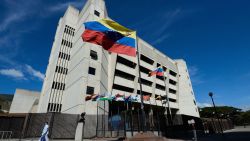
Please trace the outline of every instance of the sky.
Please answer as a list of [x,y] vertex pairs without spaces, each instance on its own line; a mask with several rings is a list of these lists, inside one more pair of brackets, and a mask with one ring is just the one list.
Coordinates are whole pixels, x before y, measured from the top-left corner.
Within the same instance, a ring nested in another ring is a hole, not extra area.
[[[217,105],[224,105],[237,107],[245,110],[250,109],[250,54],[250,1],[246,0],[205,0],[201,1],[195,0],[136,0],[106,0],[106,5],[109,17],[123,25],[137,31],[140,37],[171,58],[176,59],[182,58],[187,62],[188,68],[197,102],[200,107],[211,106],[211,100],[207,93],[214,92],[214,100]],[[16,88],[20,88],[32,90],[41,91],[43,81],[55,33],[59,18],[62,17],[69,3],[81,10],[86,1],[84,0],[24,0],[0,0],[0,80],[0,93],[9,94],[13,94]]]

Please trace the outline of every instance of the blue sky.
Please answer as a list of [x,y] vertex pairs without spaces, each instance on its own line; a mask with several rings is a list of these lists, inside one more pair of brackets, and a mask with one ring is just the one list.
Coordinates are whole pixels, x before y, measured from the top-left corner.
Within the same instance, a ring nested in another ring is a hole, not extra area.
[[[249,54],[250,50],[250,1],[246,0],[237,1],[235,0],[224,0],[218,1],[214,0],[194,1],[178,0],[174,1],[170,0],[136,0],[117,1],[115,0],[106,0],[107,9],[110,17],[123,25],[135,30],[137,30],[139,36],[172,58],[182,58],[187,61],[195,94],[199,105],[203,106],[210,105],[211,101],[208,96],[209,91],[214,92],[215,102],[219,105],[226,105],[239,107],[245,109],[250,109],[250,58]],[[59,19],[63,14],[69,3],[81,9],[85,2],[84,0],[78,1],[71,1],[59,0],[55,1],[35,0],[1,0],[0,10],[0,93],[14,93],[16,88],[22,88],[40,91],[48,62],[49,56],[57,25]]]

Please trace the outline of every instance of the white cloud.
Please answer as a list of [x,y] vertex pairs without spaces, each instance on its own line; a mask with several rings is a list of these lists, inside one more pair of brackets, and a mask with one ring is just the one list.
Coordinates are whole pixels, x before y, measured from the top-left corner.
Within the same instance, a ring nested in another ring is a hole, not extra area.
[[1,75],[9,76],[17,79],[25,79],[24,75],[21,71],[14,69],[1,69],[0,72]]
[[36,78],[37,78],[42,81],[44,79],[45,75],[39,71],[37,70],[36,70],[29,65],[25,65],[26,67],[27,72],[32,76]]
[[188,66],[188,71],[193,85],[196,85],[204,83],[204,79],[203,81],[202,76],[199,72],[199,71],[198,67],[194,66],[190,66],[189,68]]
[[170,37],[170,34],[166,34],[162,36],[156,40],[151,43],[154,45],[158,44]]
[[197,102],[198,107],[202,108],[205,107],[211,107],[213,106],[209,103],[203,103]]
[[83,6],[85,2],[86,1],[75,1],[71,2],[59,3],[58,4],[51,6],[48,8],[48,11],[53,12],[58,12],[65,11],[69,5],[71,5],[78,8],[83,7]]

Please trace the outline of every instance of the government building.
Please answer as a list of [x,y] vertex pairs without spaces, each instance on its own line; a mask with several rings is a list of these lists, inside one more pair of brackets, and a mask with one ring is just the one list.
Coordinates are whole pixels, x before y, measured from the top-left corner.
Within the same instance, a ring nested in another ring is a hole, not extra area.
[[[140,94],[140,81],[142,86],[142,94],[150,96],[150,100],[144,101],[144,106],[146,117],[151,114],[156,115],[156,114],[167,115],[173,124],[184,124],[183,116],[194,118],[199,118],[199,114],[186,62],[182,59],[172,59],[167,56],[142,39],[138,37],[138,50],[140,54],[139,67],[137,57],[132,57],[109,52],[105,50],[100,46],[83,41],[81,36],[84,31],[84,22],[98,20],[103,18],[112,19],[108,14],[108,10],[106,9],[104,0],[88,0],[81,11],[71,6],[68,7],[65,13],[60,19],[58,23],[49,59],[45,77],[37,109],[37,113],[48,113],[52,112],[66,114],[80,114],[86,111],[86,116],[91,115],[103,115],[109,118],[113,115],[121,114],[124,111],[128,110],[135,111],[140,108],[140,102],[125,103],[121,101],[118,102],[85,100],[85,97],[90,95],[110,93],[114,96],[118,94],[122,94],[126,96],[135,96]],[[149,77],[148,73],[160,66],[162,66],[165,72],[164,77],[154,76]],[[96,119],[91,119],[92,124],[97,123]],[[140,70],[141,80],[139,77],[139,68]]]

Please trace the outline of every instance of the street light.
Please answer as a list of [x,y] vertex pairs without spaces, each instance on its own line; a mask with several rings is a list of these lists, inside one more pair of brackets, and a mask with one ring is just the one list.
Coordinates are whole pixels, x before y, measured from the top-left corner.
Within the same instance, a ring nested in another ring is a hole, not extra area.
[[219,119],[219,116],[217,112],[213,98],[213,93],[211,92],[209,92],[209,95],[211,98],[213,105],[216,116],[219,123],[219,124],[221,131],[222,135],[223,133],[223,131],[221,123]]

